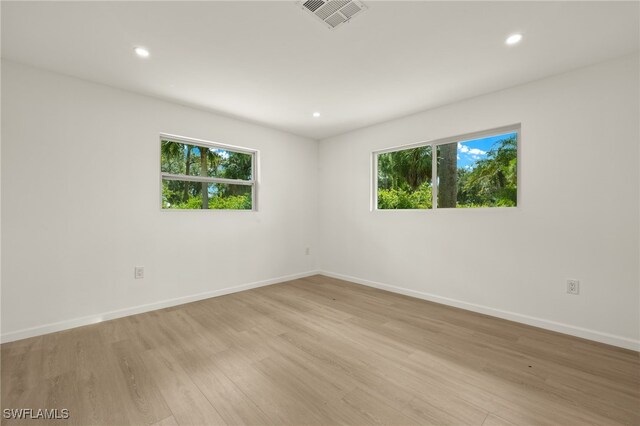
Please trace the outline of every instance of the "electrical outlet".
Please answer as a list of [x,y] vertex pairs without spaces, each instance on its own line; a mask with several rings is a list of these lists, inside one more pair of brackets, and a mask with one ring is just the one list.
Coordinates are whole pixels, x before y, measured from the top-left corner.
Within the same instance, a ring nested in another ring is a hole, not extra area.
[[310,255],[310,249],[308,246],[305,250],[305,255]]
[[579,295],[580,285],[580,284],[579,280],[578,280],[571,279],[567,280],[567,292],[568,294]]
[[144,277],[144,267],[142,266],[138,266],[134,267],[134,278],[137,279],[143,279]]

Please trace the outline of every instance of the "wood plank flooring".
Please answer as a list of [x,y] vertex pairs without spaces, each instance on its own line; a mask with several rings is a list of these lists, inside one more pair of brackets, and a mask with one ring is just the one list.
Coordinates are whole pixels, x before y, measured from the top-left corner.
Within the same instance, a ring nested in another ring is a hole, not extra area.
[[68,408],[69,420],[2,420],[2,424],[149,425],[328,425],[337,424],[360,425],[378,424],[401,425],[640,425],[640,362],[638,353],[321,276],[312,277],[1,345],[1,408]]

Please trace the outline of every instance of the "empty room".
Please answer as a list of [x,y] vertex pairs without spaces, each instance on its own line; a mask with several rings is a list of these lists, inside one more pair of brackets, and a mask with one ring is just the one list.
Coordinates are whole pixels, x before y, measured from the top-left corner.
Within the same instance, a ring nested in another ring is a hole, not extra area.
[[295,0],[291,1],[1,1],[0,282],[1,425],[486,425],[640,425],[640,1],[451,1]]

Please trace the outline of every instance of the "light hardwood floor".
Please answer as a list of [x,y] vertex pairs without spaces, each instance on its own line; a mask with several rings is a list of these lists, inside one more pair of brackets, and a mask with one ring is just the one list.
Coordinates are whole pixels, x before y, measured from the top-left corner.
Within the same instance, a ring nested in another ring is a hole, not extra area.
[[[2,408],[68,408],[71,419],[51,423],[85,425],[290,424],[336,424],[365,425],[369,424],[534,425],[640,424],[640,361],[637,353],[321,276],[316,276],[2,345]],[[3,420],[3,424],[40,424],[34,420],[19,422]]]

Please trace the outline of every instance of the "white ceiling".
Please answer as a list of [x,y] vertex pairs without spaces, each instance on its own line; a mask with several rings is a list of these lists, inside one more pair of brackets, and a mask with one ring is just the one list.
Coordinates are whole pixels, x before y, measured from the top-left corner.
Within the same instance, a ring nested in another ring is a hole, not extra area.
[[[429,108],[500,89],[637,51],[640,43],[639,2],[383,2],[363,0],[370,9],[335,30],[328,29],[292,2],[2,2],[2,56],[8,59],[222,113],[318,139]],[[507,35],[521,31],[525,37],[521,44],[510,48],[503,43]],[[149,48],[152,57],[142,61],[131,51],[136,44]],[[322,117],[313,119],[313,111],[321,111]]]

